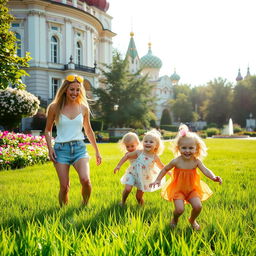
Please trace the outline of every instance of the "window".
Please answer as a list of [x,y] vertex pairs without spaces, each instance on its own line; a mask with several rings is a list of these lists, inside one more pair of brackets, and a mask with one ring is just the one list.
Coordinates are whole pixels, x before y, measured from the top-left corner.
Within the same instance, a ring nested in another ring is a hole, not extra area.
[[60,85],[60,79],[52,78],[52,99],[56,96],[58,89]]
[[58,41],[56,37],[54,36],[52,36],[51,39],[51,62],[56,63],[58,62]]
[[15,35],[17,39],[16,43],[17,45],[17,50],[16,54],[20,57],[21,57],[21,35],[19,33],[15,33]]
[[12,23],[11,27],[12,26],[14,28],[20,27],[20,24],[18,23]]
[[77,60],[76,58],[76,63],[79,65],[81,65],[81,58],[82,52],[81,45],[78,41],[77,43],[76,48],[76,56]]
[[58,27],[54,26],[52,26],[51,29],[55,31],[58,31]]

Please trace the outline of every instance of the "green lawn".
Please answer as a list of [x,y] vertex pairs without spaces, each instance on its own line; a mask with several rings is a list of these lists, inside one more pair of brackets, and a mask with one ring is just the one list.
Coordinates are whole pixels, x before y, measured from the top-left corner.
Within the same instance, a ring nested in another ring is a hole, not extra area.
[[[224,180],[221,186],[202,176],[214,193],[212,197],[203,203],[203,209],[198,221],[203,229],[199,232],[192,231],[187,220],[189,216],[190,206],[186,206],[185,212],[181,218],[177,229],[173,232],[169,228],[169,224],[173,205],[160,197],[159,191],[151,193],[145,193],[145,206],[139,207],[136,203],[134,190],[128,199],[126,207],[122,208],[118,206],[123,188],[119,181],[125,170],[125,165],[118,174],[113,175],[113,169],[122,155],[118,144],[99,144],[103,159],[101,167],[96,167],[91,146],[87,146],[92,155],[91,164],[91,176],[93,187],[93,191],[89,206],[85,209],[80,206],[81,200],[79,180],[73,167],[70,172],[71,179],[70,202],[68,206],[60,209],[57,201],[58,187],[58,178],[51,163],[13,171],[0,171],[0,255],[129,255],[230,255],[256,255],[256,237],[255,233],[256,219],[255,193],[256,181],[256,140],[206,139],[209,154],[204,163]],[[173,157],[169,145],[166,141],[166,149],[161,158],[166,165]]]

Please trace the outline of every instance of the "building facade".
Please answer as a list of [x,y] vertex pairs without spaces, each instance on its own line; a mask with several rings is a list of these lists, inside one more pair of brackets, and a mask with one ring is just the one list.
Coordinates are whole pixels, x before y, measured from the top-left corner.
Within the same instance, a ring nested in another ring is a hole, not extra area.
[[20,56],[24,56],[26,52],[30,52],[32,59],[29,63],[30,67],[26,70],[30,76],[24,78],[24,82],[27,86],[27,90],[40,98],[41,102],[47,105],[51,102],[55,95],[58,88],[67,75],[76,73],[84,78],[84,85],[87,91],[90,91],[91,86],[98,88],[100,75],[99,69],[102,63],[109,64],[112,62],[112,39],[115,34],[111,30],[112,17],[107,14],[109,3],[105,0],[13,0],[9,0],[8,5],[11,13],[15,18],[11,25],[11,29],[16,35],[20,49],[16,52]]
[[129,65],[129,71],[134,74],[140,70],[142,75],[148,75],[148,82],[153,85],[152,94],[155,99],[155,107],[154,112],[156,116],[156,125],[159,126],[164,115],[169,115],[171,120],[174,121],[173,114],[170,107],[170,100],[174,98],[173,91],[173,85],[178,83],[180,79],[179,75],[175,71],[171,76],[165,75],[160,77],[159,73],[162,66],[162,62],[161,59],[153,55],[151,47],[151,43],[148,44],[148,53],[140,58],[137,51],[134,39],[134,34],[132,31],[129,36],[131,36],[126,55]]

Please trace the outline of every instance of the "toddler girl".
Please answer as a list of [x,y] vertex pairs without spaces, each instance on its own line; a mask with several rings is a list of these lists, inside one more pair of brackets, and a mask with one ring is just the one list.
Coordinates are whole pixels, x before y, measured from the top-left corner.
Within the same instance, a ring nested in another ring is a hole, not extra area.
[[160,159],[158,155],[162,153],[164,146],[159,132],[155,130],[151,130],[145,134],[142,143],[143,145],[143,149],[139,149],[132,152],[127,153],[119,162],[114,170],[115,174],[128,159],[131,161],[131,165],[126,171],[125,175],[121,179],[121,183],[125,184],[125,188],[123,192],[123,196],[121,204],[124,205],[128,196],[131,191],[133,186],[137,187],[136,199],[140,205],[144,205],[143,195],[145,191],[150,192],[157,190],[160,187],[156,188],[149,187],[149,185],[156,178],[160,171],[164,166]]
[[213,172],[206,167],[200,160],[206,155],[206,146],[203,140],[195,133],[189,131],[187,125],[180,125],[179,132],[174,141],[174,153],[177,157],[174,159],[162,169],[155,182],[149,185],[153,187],[160,184],[161,180],[170,169],[175,168],[172,172],[172,178],[170,178],[164,186],[161,194],[164,199],[174,202],[175,210],[174,208],[173,217],[171,221],[171,227],[173,228],[177,225],[179,217],[184,211],[184,201],[191,204],[192,210],[189,221],[194,229],[199,231],[200,227],[196,220],[201,211],[202,206],[201,202],[207,199],[212,195],[212,191],[210,189],[200,178],[197,168],[201,170],[205,176],[214,181],[222,184],[222,180],[219,176],[215,176]]

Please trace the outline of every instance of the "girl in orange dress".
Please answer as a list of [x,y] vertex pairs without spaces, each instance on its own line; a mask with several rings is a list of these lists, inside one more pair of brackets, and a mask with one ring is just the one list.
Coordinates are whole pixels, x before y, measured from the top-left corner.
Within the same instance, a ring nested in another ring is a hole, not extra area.
[[173,213],[173,217],[170,224],[172,228],[176,227],[179,218],[184,211],[184,203],[190,203],[192,207],[191,215],[189,221],[194,230],[199,230],[200,227],[196,220],[201,211],[202,207],[201,201],[208,199],[212,194],[212,192],[205,182],[200,180],[200,176],[197,170],[197,168],[201,170],[203,174],[213,181],[218,182],[222,185],[222,180],[219,176],[215,176],[213,172],[204,165],[201,160],[206,154],[206,146],[203,140],[195,133],[190,131],[186,125],[182,124],[179,129],[179,132],[174,141],[174,145],[173,149],[174,153],[177,157],[174,159],[162,169],[154,183],[149,185],[153,187],[160,184],[161,180],[169,170],[173,169],[171,178],[166,183],[162,189],[161,196],[168,201],[173,201],[175,208]]

